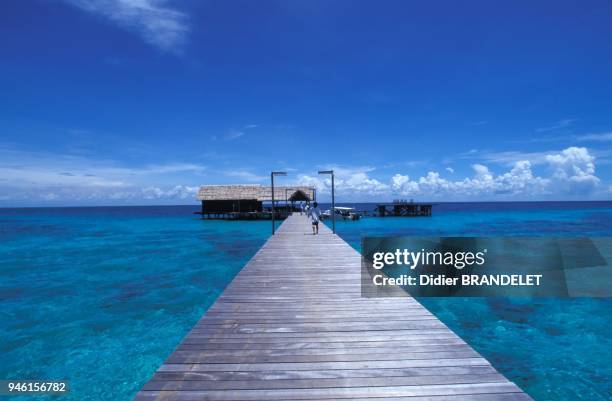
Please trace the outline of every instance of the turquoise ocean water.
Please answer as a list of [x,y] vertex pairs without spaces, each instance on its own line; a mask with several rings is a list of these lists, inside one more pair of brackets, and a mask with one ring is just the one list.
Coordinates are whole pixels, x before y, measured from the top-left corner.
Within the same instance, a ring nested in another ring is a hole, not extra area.
[[[270,222],[201,221],[191,214],[197,207],[167,207],[0,209],[0,379],[70,379],[71,392],[61,400],[129,400],[269,236]],[[610,385],[612,374],[612,299],[582,299],[428,298],[420,301],[493,363],[501,371],[539,401],[608,400],[612,397]],[[612,236],[612,202],[576,203],[445,204],[435,206],[432,218],[365,218],[357,222],[338,222],[338,233],[358,250],[361,235],[489,235]],[[361,203],[359,209],[372,208]],[[12,400],[32,398],[8,397]]]

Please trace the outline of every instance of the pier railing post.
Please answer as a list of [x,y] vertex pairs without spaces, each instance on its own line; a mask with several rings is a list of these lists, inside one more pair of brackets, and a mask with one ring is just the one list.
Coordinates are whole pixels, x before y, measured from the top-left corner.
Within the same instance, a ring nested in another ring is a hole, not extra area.
[[336,222],[335,201],[335,188],[334,175],[334,171],[332,170],[323,170],[325,171],[320,171],[317,173],[322,174],[330,174],[331,176],[332,192],[331,190],[332,198],[332,207],[331,211],[332,217],[332,231],[335,235],[336,231]]
[[272,235],[276,234],[275,233],[275,207],[274,202],[275,204],[274,195],[274,177],[277,176],[286,176],[287,174],[286,172],[272,171],[271,174],[271,204],[272,202],[271,211],[272,231]]
[[332,189],[332,206],[333,214],[332,224],[333,230],[332,230],[335,235],[336,231],[336,222],[335,203],[335,191],[334,174],[333,169],[331,173]]
[[272,231],[272,235],[276,234],[275,233],[275,221],[274,194],[274,174],[272,171],[271,176],[271,213]]

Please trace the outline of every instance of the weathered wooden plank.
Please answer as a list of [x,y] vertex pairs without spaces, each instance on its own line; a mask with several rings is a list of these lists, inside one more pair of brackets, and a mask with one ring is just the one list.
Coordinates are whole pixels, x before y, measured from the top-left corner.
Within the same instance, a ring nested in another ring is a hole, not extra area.
[[137,401],[231,400],[236,401],[342,400],[479,401],[529,401],[529,397],[495,370],[489,363],[413,298],[361,298],[360,256],[351,247],[322,225],[318,236],[311,235],[308,222],[302,216],[290,216],[254,256],[137,395]]
[[402,368],[423,367],[452,366],[478,366],[489,365],[485,358],[478,357],[473,358],[433,359],[391,360],[381,361],[375,360],[351,362],[328,362],[306,363],[274,363],[214,364],[202,364],[164,363],[157,371],[259,371],[271,371],[304,370],[314,371],[318,370],[377,369]]
[[400,355],[387,353],[359,354],[325,355],[321,354],[315,355],[294,355],[268,356],[264,355],[250,356],[246,355],[238,356],[211,356],[208,352],[192,351],[184,351],[176,350],[166,361],[166,363],[223,363],[227,364],[236,363],[276,363],[291,362],[295,363],[310,362],[342,362],[365,361],[387,361],[392,360],[431,359],[468,358],[480,356],[472,348],[462,351],[434,352],[405,352]]
[[393,386],[383,387],[379,386],[365,387],[313,388],[309,389],[243,390],[232,390],[228,391],[218,390],[170,391],[151,391],[166,398],[173,393],[178,393],[186,396],[190,395],[200,397],[195,399],[210,399],[227,401],[294,400],[350,399],[363,398],[404,397],[446,395],[487,394],[521,392],[515,385],[509,382],[503,383],[488,383],[414,386]]
[[497,373],[490,373],[478,375],[471,374],[453,375],[443,375],[439,374],[433,375],[405,376],[386,376],[371,378],[358,378],[326,379],[276,380],[265,380],[215,381],[211,382],[198,380],[166,380],[155,377],[144,386],[143,390],[159,391],[178,390],[184,391],[197,390],[252,390],[269,389],[273,390],[282,389],[340,388],[345,387],[364,387],[413,386],[443,384],[495,383],[504,383],[508,382],[503,376]]
[[477,366],[445,366],[390,369],[320,370],[250,371],[230,371],[224,372],[192,371],[157,371],[152,380],[213,380],[217,381],[224,380],[230,381],[235,380],[245,381],[262,380],[292,380],[315,379],[342,379],[346,378],[391,377],[438,375],[479,375],[497,373],[491,365]]
[[[530,397],[524,393],[511,392],[513,393],[499,393],[469,394],[440,395],[434,396],[417,396],[386,398],[351,398],[355,401],[533,401]],[[136,401],[168,400],[185,401],[201,401],[204,399],[196,392],[189,392],[185,393],[179,392],[175,392],[170,395],[160,394],[164,392],[143,392],[138,395]],[[346,401],[346,398],[336,398],[334,399],[326,398],[325,401]],[[279,401],[295,401],[295,399],[290,400],[276,400]],[[309,401],[322,401],[320,400],[312,399]]]
[[381,341],[329,342],[279,342],[257,343],[250,342],[247,338],[243,342],[233,341],[220,341],[212,342],[206,339],[203,340],[197,339],[192,340],[188,338],[176,349],[191,347],[195,347],[192,349],[208,349],[221,350],[219,349],[245,350],[264,349],[269,350],[280,349],[284,350],[299,349],[315,349],[319,350],[330,349],[358,349],[362,348],[407,347],[417,347],[425,345],[461,345],[466,343],[462,340],[457,338],[425,339],[407,341],[389,341],[385,342]]
[[[495,393],[473,394],[438,395],[434,396],[417,396],[386,398],[351,398],[351,400],[358,401],[533,401],[529,396],[524,393],[511,392],[513,393]],[[167,392],[143,392],[138,394],[135,401],[169,400],[182,401],[202,401],[205,399],[197,392],[168,392],[171,394],[164,394]],[[326,398],[325,401],[346,401],[346,398]],[[295,399],[277,400],[275,401],[295,401]],[[320,401],[323,399],[310,399],[310,401]]]
[[345,355],[368,354],[393,353],[402,356],[406,353],[428,353],[442,351],[459,351],[472,350],[467,344],[459,344],[445,345],[417,344],[409,346],[388,347],[381,343],[380,347],[348,347],[304,349],[305,348],[265,349],[249,349],[229,350],[219,349],[215,351],[207,347],[203,347],[197,344],[187,344],[183,343],[175,350],[186,352],[199,351],[211,356],[271,356],[318,355]]
[[273,333],[298,333],[338,331],[379,331],[405,329],[421,329],[440,328],[445,326],[437,319],[430,319],[428,320],[413,320],[397,322],[393,321],[378,322],[332,323],[298,323],[277,325],[279,324],[242,323],[224,324],[205,327],[196,326],[192,331],[221,330],[226,332]]
[[213,331],[190,333],[189,338],[195,337],[217,339],[236,339],[250,338],[254,341],[274,339],[298,339],[313,338],[328,341],[344,341],[351,339],[362,341],[365,339],[380,341],[396,339],[412,338],[415,336],[427,336],[446,335],[448,330],[441,328],[434,330],[396,330],[377,332],[360,331],[346,332],[295,333],[217,333]]

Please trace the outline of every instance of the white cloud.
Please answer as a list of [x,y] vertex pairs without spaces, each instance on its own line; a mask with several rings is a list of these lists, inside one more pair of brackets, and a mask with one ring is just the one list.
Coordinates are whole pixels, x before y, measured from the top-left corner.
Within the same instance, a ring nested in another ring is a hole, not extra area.
[[531,152],[509,151],[494,152],[488,151],[484,151],[476,154],[466,155],[468,154],[460,155],[459,159],[476,159],[491,163],[507,165],[508,166],[513,166],[518,161],[528,160],[533,165],[546,164],[546,156],[551,152]]
[[364,172],[359,172],[361,173],[356,173],[345,179],[341,181],[341,185],[343,185],[350,189],[358,192],[365,191],[374,194],[388,189],[388,185],[381,182],[375,179],[371,178]]
[[319,193],[325,193],[331,186],[331,181],[329,181],[329,184],[324,181],[327,181],[318,176],[314,176],[303,174],[299,174],[296,181],[296,185],[313,186],[316,188]]
[[558,121],[554,124],[550,126],[540,128],[536,129],[536,132],[544,132],[553,131],[568,127],[576,121],[575,119],[571,119],[567,118],[568,119],[563,119]]
[[[377,170],[369,166],[351,167],[332,165],[318,167],[322,170],[334,169],[337,198],[348,201],[388,200],[398,196],[402,197],[429,200],[536,199],[562,199],[574,196],[583,199],[609,197],[610,183],[602,184],[596,173],[595,158],[586,147],[571,147],[543,155],[536,175],[533,162],[519,159],[502,172],[496,172],[484,163],[471,164],[473,174],[465,178],[449,179],[443,177],[438,171],[432,170],[421,176],[412,177],[398,172],[386,178]],[[3,203],[36,200],[42,203],[48,202],[81,204],[114,202],[119,203],[169,203],[173,201],[194,201],[198,185],[212,182],[205,166],[195,163],[163,163],[152,165],[128,166],[107,160],[96,160],[73,156],[0,150],[0,199]],[[213,178],[230,177],[230,182],[249,182],[267,184],[270,178],[251,169],[238,168],[231,170],[217,171]],[[296,182],[289,177],[282,183],[315,186],[320,194],[328,198],[331,192],[331,176],[299,174]]]
[[[196,186],[176,185],[187,180],[199,183],[201,177],[206,171],[206,167],[196,163],[170,163],[129,166],[123,165],[111,160],[101,160],[69,155],[27,152],[15,150],[0,149],[0,191],[3,202],[40,200],[45,202],[80,201],[96,200],[105,201],[156,199],[174,199],[178,200],[195,199]],[[150,183],[156,183],[154,188]]]
[[246,131],[252,130],[260,126],[257,124],[249,124],[244,126],[240,129],[231,129],[224,134],[220,136],[216,135],[211,136],[211,139],[214,141],[221,139],[228,141],[237,139],[246,135]]
[[546,180],[534,176],[531,170],[531,164],[527,161],[521,161],[516,163],[509,172],[495,176],[486,165],[473,164],[474,176],[462,180],[452,181],[442,178],[438,172],[430,171],[424,176],[416,180],[410,180],[408,176],[395,175],[392,179],[394,189],[396,194],[404,196],[418,196],[432,198],[442,198],[446,197],[457,198],[465,197],[466,198],[485,195],[533,195],[543,193]]
[[406,175],[396,174],[392,177],[391,182],[393,183],[391,184],[393,189],[398,190],[403,188],[406,183],[410,182],[410,177]]
[[241,137],[245,135],[245,134],[243,131],[231,130],[224,135],[224,139],[229,140],[233,140]]
[[52,201],[58,198],[58,195],[54,193],[45,193],[47,194],[42,194],[41,196],[44,200],[48,201]]
[[166,0],[65,0],[84,10],[104,17],[124,28],[137,33],[147,42],[165,51],[174,52],[179,52],[189,30],[187,15],[168,6]]
[[451,181],[441,178],[439,173],[432,171],[416,180],[411,180],[406,176],[396,174],[392,179],[392,188],[399,194],[405,196],[409,195],[430,197],[457,196],[462,197],[499,195],[529,197],[540,195],[558,195],[579,193],[586,196],[598,186],[600,180],[595,174],[594,158],[586,148],[570,147],[558,153],[543,155],[542,158],[552,171],[552,175],[546,178],[534,175],[531,162],[527,160],[516,161],[508,172],[496,175],[486,166],[482,164],[473,164],[474,176],[457,181]]
[[590,155],[587,149],[583,147],[569,147],[560,153],[549,155],[546,158],[553,170],[553,176],[558,180],[563,182],[573,190],[584,190],[595,186],[600,182],[599,178],[595,176],[595,170],[594,157]]
[[581,135],[580,135],[575,138],[579,141],[605,142],[607,142],[612,141],[612,132],[607,132],[605,133],[596,133]]
[[[595,174],[594,158],[586,148],[571,147],[559,152],[538,154],[538,164],[544,164],[550,173],[549,177],[534,174],[532,161],[526,160],[515,160],[507,171],[497,174],[484,164],[475,164],[471,166],[474,172],[473,176],[458,180],[450,180],[443,178],[438,171],[430,171],[421,177],[415,178],[399,173],[394,174],[387,183],[367,175],[375,170],[369,168],[358,168],[354,169],[335,166],[333,170],[337,171],[336,190],[339,195],[357,200],[366,200],[371,198],[388,199],[395,196],[450,200],[455,199],[469,200],[502,198],[507,199],[528,199],[558,197],[578,195],[587,198],[599,188],[599,195],[608,189],[599,187],[600,180]],[[328,194],[331,184],[329,179],[318,176],[301,175],[298,180],[300,184],[316,186],[320,194]]]
[[258,175],[250,171],[246,170],[229,170],[222,173],[228,177],[232,177],[251,182],[259,182],[269,178],[268,176]]
[[149,200],[153,200],[166,198],[171,199],[178,199],[182,200],[195,199],[196,195],[198,191],[199,187],[195,186],[190,186],[178,185],[171,188],[165,190],[161,188],[157,187],[149,187],[142,189],[141,193],[143,198]]
[[510,193],[539,194],[545,192],[545,188],[549,182],[548,180],[534,175],[531,168],[531,162],[524,160],[516,162],[512,169],[507,173],[500,175],[496,178],[499,186],[496,190],[499,193],[506,191]]
[[175,175],[181,173],[201,174],[206,170],[205,166],[193,163],[173,163],[136,166],[124,166],[108,160],[95,160],[67,155],[53,155],[41,153],[34,154],[26,152],[6,151],[0,151],[0,185],[20,188],[43,187],[88,187],[111,188],[126,187],[148,181],[153,177],[160,179],[165,176]]
[[[320,170],[334,170],[335,190],[340,196],[355,197],[364,199],[383,195],[389,191],[390,185],[370,177],[368,173],[375,169],[371,167],[346,167],[334,165],[329,165],[325,166],[320,166]],[[315,186],[320,194],[329,194],[331,191],[331,180],[328,175],[309,176],[305,174],[298,176],[297,184],[302,185],[310,185]]]
[[472,167],[477,177],[479,177],[484,180],[491,180],[492,176],[489,170],[485,165],[477,164],[473,164]]
[[455,170],[451,167],[446,167],[446,171],[447,171],[452,174],[454,174]]

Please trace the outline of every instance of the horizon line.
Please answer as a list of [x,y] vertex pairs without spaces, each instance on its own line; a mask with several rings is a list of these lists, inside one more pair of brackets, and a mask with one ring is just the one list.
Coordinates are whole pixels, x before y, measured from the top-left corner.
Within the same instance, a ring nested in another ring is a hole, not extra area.
[[[200,206],[199,203],[183,204],[132,204],[114,205],[110,204],[92,205],[59,205],[37,206],[0,206],[0,209],[40,209],[63,208],[109,208],[132,207],[166,207],[189,206]],[[603,203],[608,202],[612,203],[612,199],[600,200],[588,199],[590,200],[498,200],[476,201],[416,201],[413,203],[429,203],[433,205],[439,204],[480,203],[567,203]],[[381,204],[383,203],[388,204],[393,202],[375,201],[340,201],[335,203],[337,204]],[[331,203],[331,200],[327,201],[316,201],[324,204]],[[280,203],[285,200],[279,200]]]

